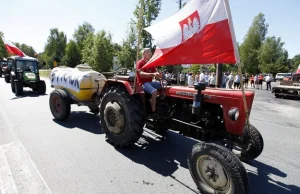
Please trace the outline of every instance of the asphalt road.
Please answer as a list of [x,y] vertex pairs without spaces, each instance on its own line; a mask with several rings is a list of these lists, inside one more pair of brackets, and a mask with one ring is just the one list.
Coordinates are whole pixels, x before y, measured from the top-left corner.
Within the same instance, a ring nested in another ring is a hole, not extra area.
[[[24,97],[18,98],[11,92],[10,85],[5,83],[3,78],[0,78],[0,175],[1,193],[27,193],[36,194],[51,193],[55,194],[104,193],[126,193],[130,194],[151,193],[198,193],[187,167],[186,160],[187,155],[196,141],[188,139],[169,130],[165,140],[149,132],[145,132],[138,145],[130,149],[116,149],[107,142],[99,124],[99,118],[89,113],[87,107],[72,106],[72,112],[66,123],[54,121],[49,108],[49,94],[52,90],[47,80],[47,95],[39,96],[30,91],[24,93]],[[265,142],[265,148],[261,156],[248,164],[245,164],[250,181],[251,194],[283,194],[300,193],[300,167],[299,163],[300,153],[300,101],[289,99],[276,99],[270,91],[262,90],[256,90],[256,95],[250,120],[261,132]]]

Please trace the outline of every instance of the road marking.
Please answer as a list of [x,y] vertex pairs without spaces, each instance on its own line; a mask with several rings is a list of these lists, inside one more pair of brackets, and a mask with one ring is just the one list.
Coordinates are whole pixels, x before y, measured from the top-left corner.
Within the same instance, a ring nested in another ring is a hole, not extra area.
[[[52,194],[44,179],[42,177],[40,173],[28,154],[21,142],[18,140],[2,146],[1,145],[1,150],[0,161],[1,167],[0,175],[2,194],[11,193],[13,194],[18,193],[24,194],[22,193],[35,194]],[[2,162],[6,160],[6,163]],[[8,190],[12,188],[14,190]]]
[[11,171],[4,153],[3,149],[0,146],[0,180],[1,190],[1,194],[16,194],[18,193],[16,187],[15,183],[12,176]]

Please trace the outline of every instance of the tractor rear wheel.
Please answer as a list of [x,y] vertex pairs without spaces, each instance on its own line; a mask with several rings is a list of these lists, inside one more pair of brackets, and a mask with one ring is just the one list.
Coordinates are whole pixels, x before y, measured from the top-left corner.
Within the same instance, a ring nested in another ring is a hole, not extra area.
[[140,102],[138,98],[134,98],[134,96],[129,95],[124,87],[120,86],[112,86],[107,89],[102,99],[100,106],[100,120],[103,130],[107,137],[110,142],[116,146],[121,147],[125,147],[133,144],[138,141],[141,136],[143,132],[143,127],[145,122],[142,113]]
[[45,94],[46,92],[46,86],[45,81],[41,80],[38,82],[38,93],[41,94]]
[[249,184],[247,174],[245,168],[240,161],[237,156],[236,156],[226,148],[216,144],[212,143],[197,143],[193,148],[191,154],[188,159],[188,164],[191,176],[196,184],[201,193],[206,194],[222,193],[227,194],[249,194]]
[[50,95],[49,102],[51,112],[55,119],[59,121],[64,121],[69,117],[71,109],[70,101],[67,94],[64,90],[59,89],[55,89],[57,90],[52,91]]
[[14,83],[15,95],[18,96],[23,95],[23,83],[20,81],[13,81]]

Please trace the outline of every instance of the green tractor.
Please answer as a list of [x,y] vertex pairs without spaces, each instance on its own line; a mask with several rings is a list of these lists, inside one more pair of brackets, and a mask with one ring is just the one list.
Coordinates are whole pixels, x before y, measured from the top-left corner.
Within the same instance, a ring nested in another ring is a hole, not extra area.
[[28,87],[32,89],[34,91],[39,93],[40,94],[45,94],[46,92],[46,86],[45,81],[41,80],[40,81],[39,70],[39,63],[37,59],[36,58],[28,57],[10,56],[12,57],[8,57],[7,62],[10,67],[11,67],[10,72],[10,79],[12,92],[17,96],[22,95],[23,93],[23,89],[24,87]]

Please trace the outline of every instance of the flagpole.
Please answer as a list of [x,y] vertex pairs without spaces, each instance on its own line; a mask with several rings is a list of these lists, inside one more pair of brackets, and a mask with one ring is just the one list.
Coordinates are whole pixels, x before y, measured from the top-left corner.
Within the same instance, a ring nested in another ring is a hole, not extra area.
[[142,26],[143,12],[144,0],[140,0],[140,15],[138,23],[138,41],[137,46],[136,61],[135,75],[134,82],[133,91],[134,89],[133,93],[135,94],[136,93],[137,75],[136,77],[137,73],[137,65],[139,58],[139,47],[140,43]]
[[240,79],[242,94],[243,101],[246,117],[246,125],[249,129],[250,125],[249,118],[249,113],[248,109],[245,95],[244,84],[242,76],[242,70],[240,60],[240,58],[236,41],[235,33],[233,24],[231,12],[228,0],[224,0],[224,2],[225,8],[227,12],[230,29],[232,37],[232,38],[234,42],[233,46],[234,46],[235,55],[238,67],[238,70]]

